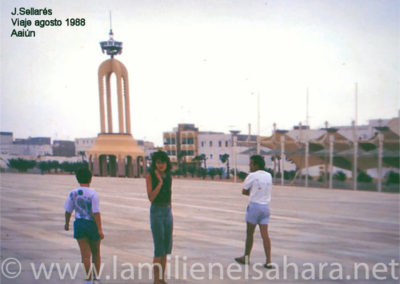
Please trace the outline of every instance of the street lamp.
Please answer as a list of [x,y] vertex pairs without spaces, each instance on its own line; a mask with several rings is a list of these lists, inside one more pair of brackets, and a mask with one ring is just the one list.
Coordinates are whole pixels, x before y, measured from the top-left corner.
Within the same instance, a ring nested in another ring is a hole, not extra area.
[[[382,166],[383,150],[384,134],[381,132],[379,132],[378,135],[378,186],[377,188],[378,192],[382,192]],[[380,131],[385,130],[385,127],[376,127],[376,129]]]
[[281,167],[280,165],[281,171],[281,185],[284,185],[284,165],[286,157],[285,154],[285,142],[286,144],[285,138],[285,134],[289,131],[285,130],[277,130],[277,132],[283,134],[280,136],[281,150],[281,161],[280,159]]
[[[257,141],[257,145],[256,150],[257,148],[257,153],[259,156],[260,152],[260,95],[258,91],[257,93]],[[251,94],[253,95],[254,93],[252,92]]]
[[241,132],[238,130],[230,130],[231,133],[233,137],[233,150],[234,168],[234,183],[238,182],[237,181],[237,148],[236,150],[237,144],[237,134]]
[[358,139],[357,134],[356,121],[352,121],[353,135],[353,152],[354,150],[353,157],[353,190],[357,190],[357,178],[358,156]]
[[[334,142],[335,138],[333,134],[331,133],[329,133],[329,188],[332,189],[333,185],[333,160]],[[337,131],[336,130],[334,131],[332,130],[333,133]],[[329,130],[328,130],[329,132],[331,131]]]

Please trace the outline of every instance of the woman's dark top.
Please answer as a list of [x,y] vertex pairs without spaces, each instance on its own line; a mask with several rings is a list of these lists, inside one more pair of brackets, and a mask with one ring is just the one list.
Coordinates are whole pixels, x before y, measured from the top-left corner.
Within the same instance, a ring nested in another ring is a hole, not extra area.
[[[163,182],[162,186],[159,193],[153,201],[152,203],[154,204],[163,205],[169,205],[171,201],[171,187],[172,179],[170,174],[164,174],[166,175],[162,178]],[[151,180],[152,184],[152,191],[156,188],[159,182],[159,181],[154,171],[150,171]]]

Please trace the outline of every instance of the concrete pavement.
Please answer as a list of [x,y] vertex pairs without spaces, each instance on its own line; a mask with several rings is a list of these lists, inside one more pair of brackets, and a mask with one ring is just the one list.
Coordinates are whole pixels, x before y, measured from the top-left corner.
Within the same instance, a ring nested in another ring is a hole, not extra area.
[[[250,267],[237,266],[232,259],[243,254],[245,234],[244,216],[248,197],[241,196],[241,183],[174,179],[173,184],[174,246],[170,262],[171,278],[167,283],[265,283],[267,278],[276,283],[292,283],[296,278],[296,265],[298,283],[366,283],[365,272],[369,268],[369,283],[382,283],[375,276],[387,277],[385,283],[397,283],[390,272],[399,274],[399,269],[391,271],[390,261],[399,262],[399,195],[384,193],[274,186],[271,207],[270,231],[273,261],[280,267],[270,272],[256,265],[266,262],[260,234],[256,231]],[[1,247],[2,269],[1,283],[83,283],[81,270],[76,281],[68,277],[62,281],[57,273],[57,264],[62,268],[69,262],[73,267],[81,261],[76,241],[72,237],[72,231],[63,231],[64,217],[63,205],[69,191],[77,185],[73,175],[1,174]],[[105,238],[102,244],[102,257],[105,265],[102,274],[102,283],[150,283],[147,270],[143,268],[139,279],[139,265],[152,262],[153,245],[149,223],[149,202],[146,195],[144,179],[108,178],[94,177],[92,185],[99,193]],[[42,262],[48,270],[53,263],[53,273],[48,281],[42,273],[40,280],[34,280],[34,271]],[[9,280],[4,273],[18,273],[18,264],[5,262],[13,257],[21,262],[21,274],[16,278]],[[358,269],[360,281],[354,280],[354,263],[366,263]],[[317,280],[308,280],[315,274]],[[377,264],[375,275],[371,272]],[[386,268],[386,272],[378,271]]]

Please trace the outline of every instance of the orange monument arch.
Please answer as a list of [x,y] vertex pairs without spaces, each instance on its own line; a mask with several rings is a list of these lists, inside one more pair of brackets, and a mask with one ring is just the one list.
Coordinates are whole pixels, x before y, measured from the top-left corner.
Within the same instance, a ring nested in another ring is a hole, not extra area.
[[[114,58],[115,55],[122,53],[122,42],[114,41],[112,29],[110,29],[110,40],[101,42],[100,43],[103,53],[105,52],[112,57],[104,62],[100,65],[98,72],[98,76],[100,108],[100,120],[101,130],[91,149],[88,151],[89,159],[89,165],[94,174],[98,176],[131,177],[136,177],[143,176],[145,171],[144,154],[143,150],[139,148],[137,143],[131,133],[130,107],[129,88],[128,73],[126,67],[119,61]],[[116,90],[118,109],[118,132],[114,132],[113,126],[112,105],[111,78],[111,74],[115,74],[116,82]]]

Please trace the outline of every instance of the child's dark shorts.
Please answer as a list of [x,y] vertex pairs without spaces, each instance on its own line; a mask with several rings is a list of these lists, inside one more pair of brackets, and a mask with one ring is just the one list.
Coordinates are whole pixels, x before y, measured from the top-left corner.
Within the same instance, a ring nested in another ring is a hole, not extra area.
[[76,219],[74,222],[74,237],[75,239],[79,239],[86,238],[91,241],[97,241],[100,239],[100,235],[99,235],[97,226],[95,222],[90,220],[82,219]]

